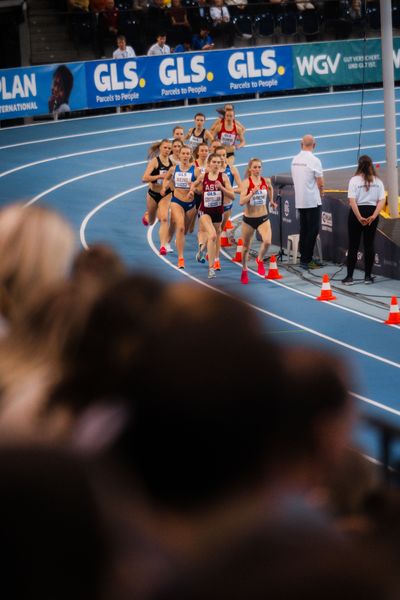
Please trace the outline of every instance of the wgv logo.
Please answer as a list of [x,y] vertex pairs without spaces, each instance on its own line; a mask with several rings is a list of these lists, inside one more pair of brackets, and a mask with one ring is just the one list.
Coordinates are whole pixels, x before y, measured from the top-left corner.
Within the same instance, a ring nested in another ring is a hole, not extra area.
[[262,52],[257,63],[255,53],[252,51],[243,52],[243,51],[233,53],[230,57],[228,63],[228,69],[230,76],[234,79],[250,78],[271,77],[275,75],[278,69],[276,60],[275,59],[276,54],[274,49],[269,49]]
[[129,61],[124,64],[122,72],[122,77],[120,80],[118,76],[117,64],[115,63],[108,64],[104,63],[98,65],[94,72],[94,82],[96,87],[99,92],[106,92],[124,90],[131,90],[138,86],[139,80],[136,71],[137,64],[136,61]]
[[161,61],[159,68],[159,75],[161,83],[166,86],[170,85],[194,83],[199,83],[204,81],[206,77],[206,70],[204,66],[204,57],[200,55],[195,55],[188,62],[185,70],[185,64],[184,57],[169,57]]
[[306,72],[310,76],[314,73],[321,75],[335,74],[339,65],[341,59],[341,55],[339,52],[333,60],[330,56],[323,54],[314,56],[314,55],[300,57],[296,57],[297,65],[301,76],[304,76]]

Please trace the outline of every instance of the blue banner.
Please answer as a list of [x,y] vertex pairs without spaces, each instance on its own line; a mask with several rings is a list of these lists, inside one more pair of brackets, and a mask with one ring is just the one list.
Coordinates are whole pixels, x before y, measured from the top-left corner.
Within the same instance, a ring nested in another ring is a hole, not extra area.
[[86,64],[86,82],[89,108],[161,101],[246,93],[251,93],[289,89],[293,88],[292,53],[291,47],[279,47],[242,49],[199,53],[185,53],[120,60],[106,60]]
[[[365,43],[361,40],[287,46],[252,47],[202,52],[192,52],[118,60],[109,59],[62,65],[52,65],[4,70],[0,72],[0,119],[41,115],[79,110],[178,100],[270,92],[327,85],[356,84],[381,81],[380,39],[370,39]],[[398,37],[394,42],[394,62],[396,79],[400,72],[400,43]]]
[[60,113],[87,108],[85,63],[71,63],[64,65],[50,65],[34,67],[10,69],[0,71],[0,119],[6,119],[29,116],[42,115],[49,113]]
[[292,50],[291,46],[278,46],[212,51],[197,53],[193,52],[129,59],[94,61],[61,65],[52,65],[4,70],[0,72],[0,119],[60,113],[78,110],[193,98],[284,90],[293,88]]

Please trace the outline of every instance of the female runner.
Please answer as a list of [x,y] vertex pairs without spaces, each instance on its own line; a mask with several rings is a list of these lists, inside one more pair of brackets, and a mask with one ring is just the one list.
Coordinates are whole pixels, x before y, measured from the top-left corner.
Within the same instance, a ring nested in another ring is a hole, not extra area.
[[248,283],[248,274],[247,265],[250,246],[254,234],[257,229],[262,239],[256,260],[257,264],[257,270],[260,275],[265,275],[265,269],[263,261],[265,255],[271,243],[272,232],[267,207],[267,201],[269,198],[269,204],[276,208],[276,204],[273,199],[273,190],[270,178],[266,179],[261,176],[262,166],[261,159],[253,158],[249,162],[241,188],[240,205],[245,206],[242,227],[243,248],[242,261],[242,268],[241,281],[244,285]]
[[214,264],[216,253],[216,247],[217,241],[221,233],[221,225],[223,216],[224,202],[232,199],[234,194],[227,175],[221,172],[221,159],[213,153],[208,157],[208,170],[204,173],[193,183],[192,188],[193,192],[200,183],[202,187],[202,199],[199,210],[199,231],[198,236],[199,246],[196,256],[197,262],[205,262],[206,248],[208,255],[209,267],[208,278],[215,278]]
[[168,227],[168,217],[171,194],[171,189],[166,189],[162,195],[161,190],[162,184],[167,173],[172,166],[172,163],[169,157],[172,147],[171,141],[164,139],[158,144],[158,155],[150,159],[142,178],[142,181],[149,184],[146,199],[147,210],[142,220],[145,225],[152,225],[157,217],[160,223],[159,233],[160,241],[160,254],[164,256],[167,252],[167,247],[169,238]]
[[200,173],[192,161],[192,154],[190,148],[186,146],[182,146],[180,153],[180,162],[176,165],[171,167],[164,179],[160,194],[166,193],[170,183],[173,190],[173,194],[171,200],[171,216],[176,235],[176,245],[178,253],[178,269],[185,269],[184,255],[185,235],[187,231],[195,210],[194,192],[191,188],[191,184],[195,181]]
[[215,135],[220,140],[220,145],[225,147],[227,151],[227,160],[229,164],[233,164],[234,161],[235,149],[243,147],[245,143],[243,128],[236,123],[233,109],[226,109],[224,117],[220,121],[214,129]]

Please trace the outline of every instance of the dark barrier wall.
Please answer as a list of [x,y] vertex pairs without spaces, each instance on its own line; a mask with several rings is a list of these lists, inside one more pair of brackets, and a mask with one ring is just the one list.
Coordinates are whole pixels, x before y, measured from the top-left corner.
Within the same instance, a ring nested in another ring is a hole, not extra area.
[[[349,209],[347,198],[347,192],[332,192],[326,191],[322,204],[320,234],[324,259],[339,264],[344,263],[346,259],[348,238],[347,229],[347,221]],[[375,257],[374,274],[396,279],[400,279],[400,246],[394,238],[390,221],[380,217],[375,246],[376,252]],[[299,222],[294,200],[294,191],[293,186],[287,185],[281,191],[282,198],[280,204],[282,209],[271,212],[271,222],[273,234],[273,243],[280,246],[280,226],[282,229],[282,245],[285,250],[287,246],[287,239],[289,235],[299,232]],[[363,270],[363,249],[361,244],[359,253],[357,267]]]

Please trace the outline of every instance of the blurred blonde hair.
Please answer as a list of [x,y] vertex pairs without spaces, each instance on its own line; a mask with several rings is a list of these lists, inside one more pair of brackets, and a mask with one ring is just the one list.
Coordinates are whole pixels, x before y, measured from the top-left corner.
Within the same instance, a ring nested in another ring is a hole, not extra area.
[[25,206],[21,204],[14,204],[0,210],[0,312],[8,321],[13,321],[20,315],[24,315],[31,301],[36,299],[46,288],[63,279],[67,276],[74,253],[75,240],[73,230],[66,220],[54,211],[40,206]]

